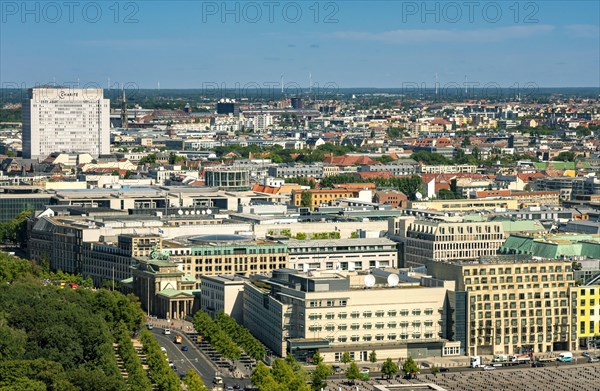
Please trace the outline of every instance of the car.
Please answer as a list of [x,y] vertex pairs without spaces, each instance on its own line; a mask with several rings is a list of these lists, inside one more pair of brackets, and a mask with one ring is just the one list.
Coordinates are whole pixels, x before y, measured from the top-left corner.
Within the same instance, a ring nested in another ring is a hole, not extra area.
[[181,347],[181,351],[188,351],[188,346],[186,345],[182,345]]
[[589,357],[588,362],[589,363],[593,363],[600,362],[600,358]]
[[483,370],[495,370],[496,368],[497,367],[486,365],[483,368]]
[[231,386],[227,386],[227,389],[225,390],[229,391],[233,391],[235,389]]
[[538,361],[536,361],[531,364],[532,367],[545,367],[546,365],[545,363]]
[[165,347],[161,347],[161,351],[166,354],[167,352],[166,348]]
[[146,324],[146,326],[148,330],[152,330],[153,329],[153,325],[151,324]]
[[439,372],[449,372],[449,368],[443,367],[442,366],[439,370],[441,371]]
[[339,373],[343,371],[342,370],[341,366],[337,365],[333,365],[332,368],[333,369],[335,373]]
[[163,330],[163,334],[166,335],[170,335],[171,333],[170,329],[167,328]]
[[586,357],[590,358],[591,356],[591,354],[590,353],[586,351],[585,353],[584,351],[582,355],[585,357]]

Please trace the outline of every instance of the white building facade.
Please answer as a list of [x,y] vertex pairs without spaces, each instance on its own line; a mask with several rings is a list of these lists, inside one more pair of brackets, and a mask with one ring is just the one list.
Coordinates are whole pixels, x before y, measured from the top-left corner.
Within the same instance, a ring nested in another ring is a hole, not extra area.
[[33,88],[28,91],[28,97],[23,104],[23,158],[44,158],[53,152],[82,153],[88,153],[94,157],[110,154],[110,100],[104,98],[102,89],[88,88],[84,89],[49,87],[51,88]]

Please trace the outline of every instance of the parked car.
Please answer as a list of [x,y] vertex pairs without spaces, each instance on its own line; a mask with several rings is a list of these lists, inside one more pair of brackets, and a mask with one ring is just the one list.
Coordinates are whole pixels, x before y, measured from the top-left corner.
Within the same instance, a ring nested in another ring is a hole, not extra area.
[[146,324],[146,326],[148,330],[152,330],[153,329],[153,325],[149,324]]
[[542,362],[536,361],[531,364],[532,367],[545,367],[546,365],[546,364]]
[[341,366],[337,365],[333,365],[332,368],[333,369],[335,373],[339,373],[343,371],[342,370]]
[[585,353],[584,351],[582,355],[585,357],[586,357],[590,358],[591,356],[591,354],[590,353],[586,351]]
[[449,372],[449,368],[444,367],[440,367],[442,368],[439,368],[440,372]]
[[497,369],[493,366],[491,366],[487,365],[483,367],[483,370],[493,370]]
[[600,362],[600,358],[598,358],[590,357],[588,360],[589,363],[593,363]]

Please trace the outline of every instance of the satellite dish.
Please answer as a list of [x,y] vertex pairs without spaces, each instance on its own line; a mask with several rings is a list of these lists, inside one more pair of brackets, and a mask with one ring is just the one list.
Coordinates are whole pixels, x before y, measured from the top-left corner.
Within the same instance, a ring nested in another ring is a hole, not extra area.
[[180,209],[180,211],[179,209],[177,213],[179,213],[177,214],[181,216],[181,214],[182,216],[184,212]]
[[212,214],[212,210],[211,209],[207,209],[206,212],[207,216],[208,215]]
[[420,192],[416,192],[415,195],[415,197],[419,200],[420,200],[424,197],[423,196]]
[[365,276],[364,281],[365,287],[367,287],[369,288],[374,286],[376,282],[376,277],[370,274]]
[[207,214],[206,213],[206,210],[202,210],[201,213],[203,215]]
[[185,211],[185,214],[188,215],[190,214],[190,211]]
[[387,278],[387,283],[389,287],[394,287],[398,285],[399,281],[399,276],[396,274],[390,274]]

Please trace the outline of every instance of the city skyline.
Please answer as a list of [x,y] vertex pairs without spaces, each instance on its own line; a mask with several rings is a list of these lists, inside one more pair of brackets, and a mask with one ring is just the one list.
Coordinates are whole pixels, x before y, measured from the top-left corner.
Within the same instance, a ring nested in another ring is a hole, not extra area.
[[333,84],[341,88],[396,88],[415,83],[433,89],[437,80],[442,85],[467,83],[481,87],[494,82],[504,88],[532,83],[540,87],[595,87],[600,85],[600,9],[598,3],[583,1],[570,3],[568,8],[558,2],[521,2],[513,3],[487,2],[462,3],[378,2],[323,2],[315,3],[293,2],[179,2],[149,2],[85,3],[71,9],[60,3],[54,3],[54,8],[43,4],[3,2],[0,30],[0,80],[3,86],[76,83],[106,85],[132,83],[141,88],[199,88],[214,83],[229,88],[252,84],[278,86],[282,82],[301,86]]

